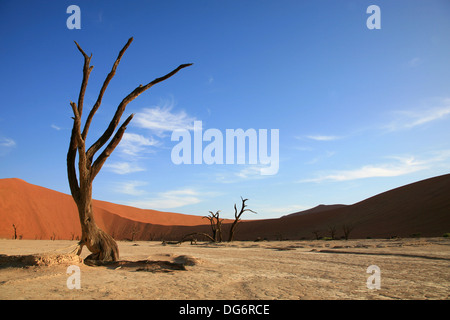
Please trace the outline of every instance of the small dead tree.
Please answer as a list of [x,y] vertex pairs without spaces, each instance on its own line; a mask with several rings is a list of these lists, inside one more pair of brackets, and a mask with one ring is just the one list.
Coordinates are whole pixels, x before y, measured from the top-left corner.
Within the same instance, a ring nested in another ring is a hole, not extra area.
[[222,242],[223,238],[222,237],[222,225],[223,219],[220,219],[219,215],[220,211],[220,210],[216,212],[215,216],[216,222],[217,234],[217,240],[218,242]]
[[212,231],[212,237],[214,240],[214,242],[217,241],[217,229],[214,218],[214,213],[210,211],[210,215],[204,216],[203,218],[209,219]]
[[347,240],[348,240],[350,234],[354,228],[354,225],[350,224],[344,224],[342,227],[344,235],[344,239]]
[[13,239],[17,239],[17,226],[16,228],[15,224],[12,224],[14,231]]
[[320,237],[320,232],[319,230],[315,230],[311,232],[315,235],[315,239],[317,240],[320,240],[321,235]]
[[206,218],[210,221],[212,232],[212,237],[214,240],[214,242],[222,242],[222,223],[223,219],[221,220],[219,216],[220,210],[215,212],[214,214],[211,210],[209,215],[202,218]]
[[329,226],[328,229],[328,230],[330,234],[331,239],[334,240],[336,239],[336,226],[332,225],[333,226]]
[[244,212],[248,211],[256,214],[256,212],[250,209],[246,209],[247,204],[246,206],[245,202],[249,199],[243,199],[241,196],[242,203],[240,211],[238,212],[236,204],[234,205],[235,215],[235,219],[231,225],[229,236],[229,242],[233,241],[237,225],[241,221],[241,217]]
[[[116,130],[127,105],[145,91],[157,84],[169,78],[182,69],[192,64],[183,64],[164,76],[156,79],[145,85],[139,85],[120,102],[110,123],[104,132],[90,147],[86,148],[87,135],[94,115],[100,107],[104,93],[109,83],[114,76],[118,65],[123,55],[130,45],[134,38],[130,38],[119,54],[101,88],[97,99],[86,119],[83,129],[81,129],[81,119],[83,112],[84,97],[90,74],[93,68],[90,64],[92,53],[89,57],[75,41],[76,46],[84,58],[83,77],[77,103],[70,102],[74,116],[73,125],[67,157],[67,169],[70,188],[72,196],[77,206],[82,231],[82,235],[79,244],[78,255],[85,244],[91,253],[86,260],[115,261],[119,259],[118,247],[114,239],[95,224],[92,202],[92,183],[107,159],[118,145],[128,125],[133,117],[133,113],[124,121],[117,131]],[[98,157],[94,160],[95,155],[109,140],[109,142]],[[75,162],[78,154],[78,178]]]
[[134,241],[135,237],[135,236],[138,232],[136,225],[133,225],[133,227],[131,231],[131,241]]

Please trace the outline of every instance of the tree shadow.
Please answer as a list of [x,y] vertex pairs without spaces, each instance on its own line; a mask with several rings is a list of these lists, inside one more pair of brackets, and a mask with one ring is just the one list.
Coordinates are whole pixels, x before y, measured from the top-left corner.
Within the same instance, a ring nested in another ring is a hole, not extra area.
[[135,261],[121,260],[112,262],[86,259],[84,260],[75,254],[42,254],[20,255],[10,255],[0,254],[0,269],[11,268],[26,268],[34,266],[42,267],[43,266],[82,264],[93,267],[105,267],[112,270],[142,271],[155,273],[159,272],[164,273],[168,273],[176,271],[187,271],[186,266],[192,266],[197,264],[199,260],[189,256],[179,256],[172,258],[173,261],[155,260],[141,260]]
[[168,273],[176,271],[187,271],[185,264],[167,261],[140,260],[138,261],[128,261],[124,260],[112,262],[105,262],[94,260],[85,260],[84,263],[85,265],[99,267],[103,266],[109,269],[116,270],[123,269],[121,270],[137,271],[135,272],[142,271],[155,273],[157,272]]

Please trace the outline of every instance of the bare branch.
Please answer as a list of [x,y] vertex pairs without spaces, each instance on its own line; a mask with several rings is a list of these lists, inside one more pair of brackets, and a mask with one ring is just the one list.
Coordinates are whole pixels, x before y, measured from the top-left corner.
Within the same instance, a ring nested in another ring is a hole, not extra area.
[[131,114],[125,121],[118,130],[108,145],[95,161],[93,165],[92,164],[91,178],[90,176],[91,181],[94,179],[107,159],[117,146],[122,138],[127,126],[132,119],[134,115],[135,114]]
[[119,53],[119,54],[110,72],[106,78],[101,89],[99,93],[99,95],[95,104],[91,110],[86,121],[82,134],[83,139],[85,140],[92,120],[94,115],[100,106],[102,101],[103,96],[109,83],[114,76],[117,68],[123,55],[130,45],[133,40],[133,37],[131,37],[126,44]]
[[[89,59],[90,57],[87,55],[76,41],[73,42],[76,44],[76,45],[78,49],[83,55],[85,58],[85,59]],[[92,53],[91,56],[92,58]]]
[[247,199],[243,199],[241,196],[242,204],[242,205],[239,213],[237,213],[236,203],[234,206],[235,212],[235,217],[238,221],[239,220],[241,216],[244,212],[249,211],[256,214],[256,212],[250,209],[244,209],[248,206],[244,203],[249,200]]
[[78,110],[81,117],[82,114],[84,98],[84,97],[87,85],[90,73],[92,71],[93,67],[94,66],[88,66],[90,65],[90,61],[92,57],[92,53],[90,57],[85,53],[76,41],[74,41],[79,51],[83,54],[84,58],[83,75],[82,85],[81,86],[78,101]]
[[175,74],[180,70],[193,64],[183,64],[178,67],[169,73],[162,77],[156,79],[151,82],[145,86],[140,85],[122,100],[117,109],[115,114],[108,127],[100,138],[88,149],[87,154],[88,159],[92,159],[95,154],[109,139],[112,135],[117,126],[124,111],[128,103],[129,103],[139,96],[142,93],[156,84],[165,80],[169,78]]

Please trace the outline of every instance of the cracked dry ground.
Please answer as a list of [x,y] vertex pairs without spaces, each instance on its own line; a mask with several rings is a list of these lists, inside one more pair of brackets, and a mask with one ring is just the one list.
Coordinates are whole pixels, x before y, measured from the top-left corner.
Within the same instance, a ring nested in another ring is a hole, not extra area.
[[[27,267],[0,266],[0,299],[225,299],[286,299],[290,300],[305,299],[450,299],[450,240],[445,238],[416,239],[324,241],[280,241],[238,242],[214,244],[210,243],[171,245],[164,246],[159,242],[118,242],[122,259],[134,261],[146,259],[171,261],[182,255],[194,257],[197,262],[183,270],[167,272],[142,272],[127,268],[93,267],[79,264],[81,272],[81,289],[68,290],[66,283],[68,277],[66,264],[39,267],[35,266]],[[13,255],[48,252],[70,246],[74,241],[0,240],[0,254]],[[369,275],[366,271],[369,265],[377,265],[381,271],[381,288],[377,290],[368,289],[366,283]]]

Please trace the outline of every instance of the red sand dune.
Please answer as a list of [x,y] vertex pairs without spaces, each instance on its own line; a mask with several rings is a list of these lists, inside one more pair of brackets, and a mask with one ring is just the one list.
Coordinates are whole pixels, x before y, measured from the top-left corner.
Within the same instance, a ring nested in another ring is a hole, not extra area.
[[[275,239],[314,239],[313,231],[319,231],[320,236],[329,236],[329,227],[336,227],[336,237],[342,237],[342,225],[353,225],[350,238],[382,238],[394,236],[405,237],[420,233],[421,236],[441,236],[450,230],[450,174],[421,181],[388,191],[352,205],[345,206],[341,205],[321,206],[302,212],[292,214],[276,219],[245,221],[238,225],[236,240]],[[0,179],[0,238],[12,238],[14,232],[12,224],[16,224],[18,237],[25,239],[49,239],[54,236],[58,239],[76,239],[80,234],[80,227],[76,207],[71,196],[45,188],[29,184],[19,179]],[[156,240],[179,240],[183,235],[193,232],[210,232],[209,221],[198,216],[141,209],[94,200],[94,211],[97,224],[117,239]],[[225,221],[223,228],[224,240],[228,239],[229,221]]]
[[330,236],[329,230],[331,226],[336,228],[336,237],[340,238],[343,234],[342,227],[346,225],[354,226],[349,238],[383,238],[396,236],[401,237],[408,237],[414,234],[424,236],[441,236],[445,233],[450,232],[450,174],[448,174],[417,182],[382,193],[352,205],[334,208],[330,205],[330,210],[319,212],[309,209],[313,212],[302,214],[293,214],[277,219],[273,219],[270,224],[263,222],[243,222],[240,230],[241,234],[245,234],[249,237],[259,235],[269,235],[273,238],[274,231],[278,233],[277,238],[299,239],[304,238],[310,239],[315,238],[312,231],[319,231],[320,236]]
[[[70,239],[80,235],[80,225],[76,206],[71,196],[66,194],[42,187],[30,184],[20,179],[14,178],[10,179],[0,179],[0,238],[12,238],[14,233],[13,224],[17,227],[17,236],[22,235],[23,239],[49,239],[54,236],[58,239]],[[116,232],[117,239],[131,238],[131,234],[144,225],[149,224],[157,226],[167,226],[171,227],[176,225],[191,226],[209,224],[208,220],[199,216],[140,209],[128,206],[115,204],[102,201],[94,200],[93,203],[96,222],[102,228],[110,232]]]

